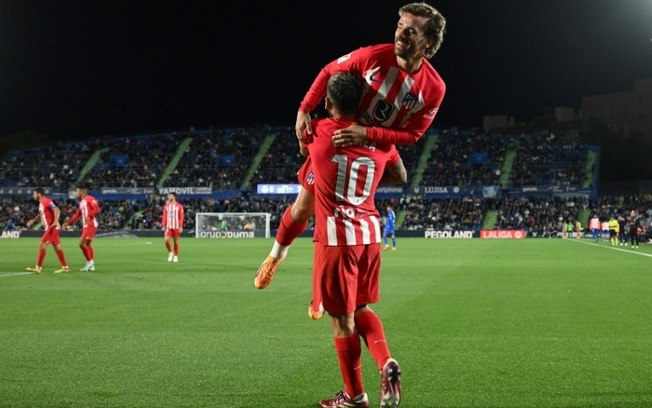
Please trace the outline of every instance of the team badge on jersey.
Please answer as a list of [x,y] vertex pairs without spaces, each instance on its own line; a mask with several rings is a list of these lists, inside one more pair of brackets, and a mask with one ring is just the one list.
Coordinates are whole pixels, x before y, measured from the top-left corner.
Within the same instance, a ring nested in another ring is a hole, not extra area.
[[306,181],[308,185],[313,185],[314,183],[314,175],[313,171],[310,171],[306,177]]
[[404,98],[402,102],[402,107],[409,110],[413,108],[417,102],[419,98],[415,95],[411,93],[407,93]]

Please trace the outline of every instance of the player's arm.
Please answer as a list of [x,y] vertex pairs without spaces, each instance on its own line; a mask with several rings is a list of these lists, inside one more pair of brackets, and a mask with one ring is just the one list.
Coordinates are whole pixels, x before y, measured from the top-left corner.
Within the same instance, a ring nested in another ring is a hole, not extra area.
[[334,73],[338,72],[347,71],[360,72],[360,62],[369,56],[365,49],[358,49],[331,62],[324,66],[315,79],[301,102],[297,115],[295,130],[297,138],[303,141],[304,133],[311,136],[312,130],[310,113],[319,105],[325,96],[328,80]]
[[63,223],[63,226],[70,225],[71,225],[78,220],[81,216],[81,209],[78,208],[74,215],[69,219]]
[[400,156],[396,150],[395,155],[388,163],[386,167],[382,178],[381,178],[380,184],[402,185],[407,184],[407,171]]
[[377,143],[401,145],[407,145],[417,143],[432,123],[444,97],[445,91],[445,87],[442,83],[438,92],[431,103],[427,104],[410,118],[402,129],[393,129],[378,127],[366,127],[358,125],[354,125],[348,128],[338,130],[334,132],[333,141],[334,145],[340,147],[358,145],[362,145],[366,143]]
[[180,205],[179,208],[178,216],[179,218],[179,231],[182,232],[183,230],[184,220],[185,216],[184,211],[184,207]]
[[56,229],[60,228],[60,223],[59,221],[61,212],[59,208],[58,207],[53,205],[52,207],[54,214],[53,221],[49,228],[56,228]]
[[26,224],[27,228],[30,228],[33,224],[37,222],[40,217],[40,214],[37,214],[35,217],[29,220],[28,220]]
[[162,229],[164,232],[167,228],[167,219],[168,215],[167,206],[166,204],[163,209],[162,218],[162,223],[161,221]]

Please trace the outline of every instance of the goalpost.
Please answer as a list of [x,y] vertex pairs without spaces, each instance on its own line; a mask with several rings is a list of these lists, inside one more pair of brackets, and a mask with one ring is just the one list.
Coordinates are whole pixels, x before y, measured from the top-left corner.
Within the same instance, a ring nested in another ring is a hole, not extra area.
[[219,213],[204,213],[198,212],[195,217],[195,238],[249,238],[262,237],[271,238],[270,225],[271,213],[231,213],[227,212]]

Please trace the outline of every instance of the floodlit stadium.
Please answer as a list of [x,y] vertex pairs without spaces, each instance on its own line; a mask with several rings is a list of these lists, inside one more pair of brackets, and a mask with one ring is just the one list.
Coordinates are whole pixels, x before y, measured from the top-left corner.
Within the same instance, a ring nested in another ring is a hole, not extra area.
[[0,407],[234,407],[631,408],[652,407],[652,327],[649,322],[652,250],[652,74],[648,1],[604,1],[600,8],[588,0],[534,2],[456,3],[299,2],[291,5],[256,0],[208,5],[27,3],[0,5],[0,95],[0,400]]

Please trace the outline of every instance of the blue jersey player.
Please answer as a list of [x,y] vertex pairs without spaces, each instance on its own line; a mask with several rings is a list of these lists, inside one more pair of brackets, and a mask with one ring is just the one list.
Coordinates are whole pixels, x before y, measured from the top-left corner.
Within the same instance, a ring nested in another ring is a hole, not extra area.
[[391,250],[396,252],[397,248],[395,233],[395,220],[396,216],[392,206],[388,204],[387,208],[387,213],[385,226],[383,232],[384,246],[383,250],[385,251],[391,248],[388,244],[388,237],[392,237],[392,246]]

